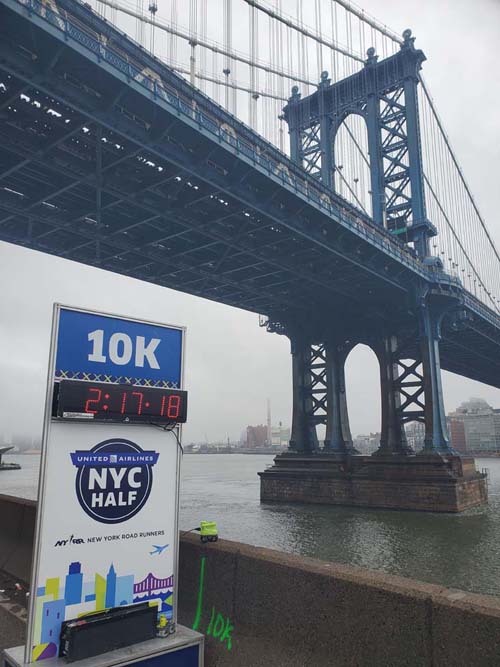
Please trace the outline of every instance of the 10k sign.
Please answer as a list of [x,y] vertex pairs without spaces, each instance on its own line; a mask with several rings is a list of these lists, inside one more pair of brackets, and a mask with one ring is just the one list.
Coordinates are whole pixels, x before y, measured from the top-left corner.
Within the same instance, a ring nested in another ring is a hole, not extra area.
[[58,341],[55,375],[56,379],[77,379],[98,381],[125,382],[175,388],[179,388],[181,379],[182,343],[182,330],[174,328],[61,308]]

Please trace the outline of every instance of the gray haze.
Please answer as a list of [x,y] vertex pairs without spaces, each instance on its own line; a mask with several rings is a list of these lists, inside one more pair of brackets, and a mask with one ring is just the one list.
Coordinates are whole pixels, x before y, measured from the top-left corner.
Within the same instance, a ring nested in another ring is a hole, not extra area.
[[[0,439],[22,433],[37,438],[41,429],[52,303],[56,302],[188,326],[186,378],[190,397],[189,421],[184,433],[186,441],[225,438],[237,439],[246,424],[265,423],[267,396],[272,400],[273,422],[290,423],[290,361],[288,339],[266,333],[258,327],[258,319],[255,315],[148,284],[6,244],[0,243],[0,371],[3,383],[0,405]],[[500,3],[493,0],[466,1],[424,0],[417,2],[378,0],[365,0],[364,8],[399,32],[410,26],[428,58],[424,71],[450,139],[478,203],[498,244],[500,240],[498,170],[500,158],[500,88],[496,71],[497,34],[500,23]],[[378,370],[374,354],[359,346],[348,360],[348,385],[352,432],[357,433],[379,430],[380,410],[377,381]],[[500,390],[444,373],[445,405],[449,410],[471,395],[482,396],[496,407],[500,407]],[[284,0],[284,9],[295,7],[293,0]]]

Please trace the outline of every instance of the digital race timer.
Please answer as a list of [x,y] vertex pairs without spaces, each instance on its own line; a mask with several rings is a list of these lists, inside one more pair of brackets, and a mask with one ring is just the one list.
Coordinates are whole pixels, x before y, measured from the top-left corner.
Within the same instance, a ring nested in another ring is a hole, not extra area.
[[187,391],[138,386],[80,381],[62,380],[58,386],[58,392],[54,399],[53,417],[65,419],[80,419],[100,421],[122,422],[185,423],[187,413]]

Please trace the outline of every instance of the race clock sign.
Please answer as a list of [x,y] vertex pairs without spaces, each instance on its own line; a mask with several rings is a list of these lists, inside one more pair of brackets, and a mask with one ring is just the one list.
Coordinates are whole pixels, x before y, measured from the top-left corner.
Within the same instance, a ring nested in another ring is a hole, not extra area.
[[42,467],[26,656],[26,662],[42,661],[58,654],[61,625],[64,620],[75,619],[86,613],[146,601],[157,606],[158,612],[174,629],[176,617],[178,529],[179,439],[178,425],[187,419],[187,395],[182,386],[184,329],[180,328],[55,306],[42,459]]

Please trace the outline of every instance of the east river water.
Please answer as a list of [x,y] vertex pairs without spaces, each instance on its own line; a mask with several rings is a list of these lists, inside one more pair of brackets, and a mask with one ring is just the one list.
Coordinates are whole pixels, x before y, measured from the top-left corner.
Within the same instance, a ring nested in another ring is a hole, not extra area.
[[[500,595],[500,459],[476,459],[476,467],[489,469],[489,506],[456,515],[451,515],[360,509],[329,506],[266,504],[259,501],[259,479],[256,473],[272,463],[272,456],[232,454],[228,455],[185,455],[183,463],[180,522],[181,530],[188,530],[198,525],[201,520],[217,520],[220,537],[322,559],[356,565],[474,592]],[[12,456],[4,459],[19,461],[24,468],[19,471],[0,471],[0,493],[35,498],[39,459],[35,456]]]

